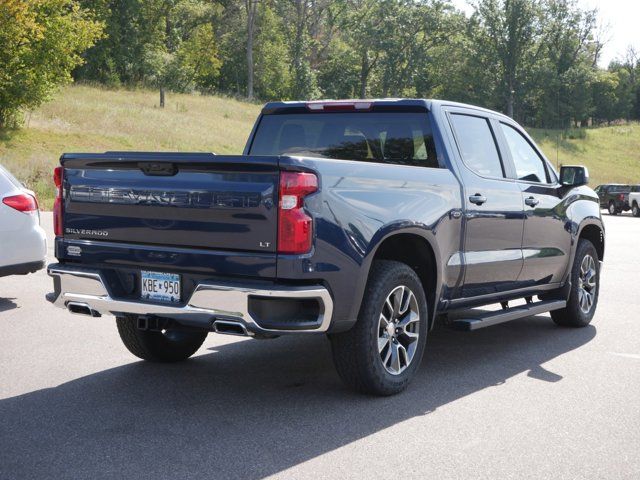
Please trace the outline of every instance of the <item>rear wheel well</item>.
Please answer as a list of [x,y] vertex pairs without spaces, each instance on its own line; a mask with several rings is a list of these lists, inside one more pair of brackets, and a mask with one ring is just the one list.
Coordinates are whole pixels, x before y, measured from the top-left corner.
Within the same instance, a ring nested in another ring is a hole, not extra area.
[[436,299],[435,297],[438,278],[437,271],[437,266],[434,253],[432,248],[428,241],[418,235],[412,234],[398,234],[385,239],[378,248],[376,252],[373,260],[392,260],[404,263],[413,269],[418,276],[423,286],[428,303],[429,315],[429,324],[431,327]]
[[583,238],[590,241],[594,246],[598,255],[599,260],[602,261],[604,258],[604,235],[602,229],[595,225],[586,225],[582,230],[580,234],[579,238]]

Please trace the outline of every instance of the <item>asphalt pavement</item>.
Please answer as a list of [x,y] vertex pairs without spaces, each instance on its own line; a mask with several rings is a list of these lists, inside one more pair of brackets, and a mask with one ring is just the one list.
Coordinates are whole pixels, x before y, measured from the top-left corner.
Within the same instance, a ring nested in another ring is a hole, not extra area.
[[[254,340],[211,334],[194,359],[180,364],[165,365],[145,363],[130,355],[120,342],[113,317],[84,318],[50,306],[43,298],[53,285],[44,271],[29,276],[0,278],[0,479],[205,479],[320,478],[545,479],[640,479],[640,218],[604,216],[607,230],[605,261],[598,310],[592,325],[583,329],[557,328],[546,314],[467,333],[441,329],[430,335],[422,369],[406,393],[388,398],[372,398],[353,393],[342,385],[332,365],[328,340],[323,336]],[[51,237],[51,215],[42,215]]]

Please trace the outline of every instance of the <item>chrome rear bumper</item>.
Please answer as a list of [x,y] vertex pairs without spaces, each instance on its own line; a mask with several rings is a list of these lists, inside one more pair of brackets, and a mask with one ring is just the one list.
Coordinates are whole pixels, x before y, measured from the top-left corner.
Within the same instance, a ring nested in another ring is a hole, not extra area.
[[[66,308],[75,313],[84,313],[96,316],[104,314],[120,315],[125,314],[169,318],[181,324],[209,329],[215,331],[214,323],[236,322],[242,325],[249,335],[318,332],[326,332],[330,326],[333,309],[333,301],[327,289],[322,286],[310,286],[292,287],[279,285],[255,287],[237,283],[214,283],[204,282],[197,285],[188,301],[180,305],[176,305],[117,299],[113,298],[100,271],[86,268],[51,263],[48,267],[48,274],[54,278],[55,293],[47,295],[48,300],[60,308]],[[318,302],[318,314],[315,322],[305,322],[304,328],[292,324],[292,328],[265,328],[260,325],[261,320],[250,314],[249,298],[295,300],[313,300]]]

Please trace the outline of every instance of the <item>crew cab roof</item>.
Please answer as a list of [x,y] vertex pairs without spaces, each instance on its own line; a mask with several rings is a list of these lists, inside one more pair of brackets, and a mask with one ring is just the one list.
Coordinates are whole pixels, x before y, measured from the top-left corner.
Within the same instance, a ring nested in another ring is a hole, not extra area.
[[305,113],[310,111],[309,105],[328,104],[370,104],[368,108],[362,110],[371,111],[405,111],[409,112],[424,111],[428,111],[438,107],[446,106],[471,109],[503,117],[507,119],[509,118],[499,112],[473,105],[444,100],[434,99],[390,98],[382,98],[380,99],[352,99],[342,100],[327,99],[311,101],[285,101],[269,102],[264,105],[262,109],[262,114]]
[[309,111],[309,105],[332,104],[334,105],[339,104],[345,105],[352,104],[368,104],[367,111],[428,111],[430,107],[429,101],[422,99],[405,99],[387,98],[385,99],[374,99],[358,100],[354,99],[344,100],[334,100],[330,99],[314,101],[292,101],[270,102],[264,105],[261,113],[266,114],[299,113],[304,113]]

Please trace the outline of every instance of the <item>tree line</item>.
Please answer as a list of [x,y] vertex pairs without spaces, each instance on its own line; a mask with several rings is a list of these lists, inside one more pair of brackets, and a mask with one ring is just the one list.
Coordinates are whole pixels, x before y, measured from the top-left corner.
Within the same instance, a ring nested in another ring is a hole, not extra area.
[[[625,119],[640,119],[640,57],[632,49],[605,69],[598,66],[606,34],[598,25],[597,11],[582,9],[575,0],[474,0],[472,15],[465,15],[446,0],[33,0],[0,0],[1,9],[12,4],[37,4],[71,17],[68,34],[73,59],[64,65],[75,80],[96,82],[113,87],[150,86],[176,92],[222,93],[254,100],[387,97],[434,97],[467,102],[499,110],[528,125],[550,128],[564,128]],[[0,58],[0,113],[3,105],[2,57]],[[0,13],[0,33],[4,16]]]

